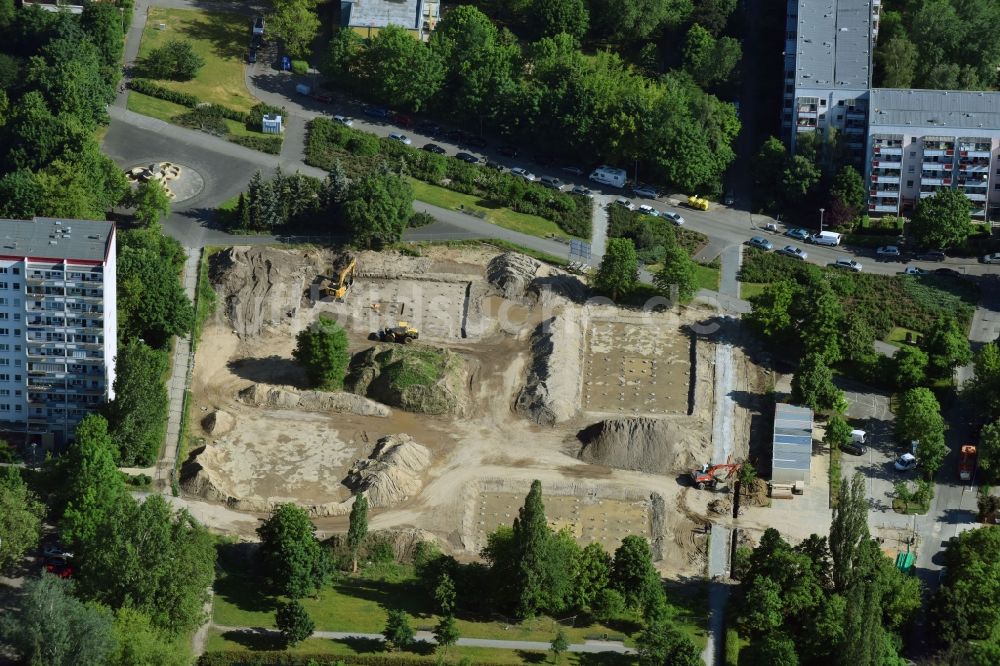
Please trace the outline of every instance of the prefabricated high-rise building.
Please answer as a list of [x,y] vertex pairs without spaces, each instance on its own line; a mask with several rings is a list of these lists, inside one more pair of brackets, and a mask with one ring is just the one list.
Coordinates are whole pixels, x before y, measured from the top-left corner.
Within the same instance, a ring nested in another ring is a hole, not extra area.
[[26,441],[49,447],[61,447],[73,437],[74,429],[83,417],[113,397],[117,331],[116,308],[116,229],[112,222],[45,218],[29,220],[0,220],[0,428],[15,433],[24,433]]

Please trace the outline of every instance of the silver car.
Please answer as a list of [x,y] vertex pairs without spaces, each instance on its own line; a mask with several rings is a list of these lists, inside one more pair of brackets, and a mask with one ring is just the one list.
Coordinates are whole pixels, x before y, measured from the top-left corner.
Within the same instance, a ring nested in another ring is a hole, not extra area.
[[765,238],[758,236],[754,236],[747,241],[747,245],[758,248],[764,250],[769,251],[773,249],[773,244]]
[[407,145],[412,145],[412,140],[404,134],[398,133],[390,133],[388,136],[390,139],[401,143]]
[[684,225],[685,221],[683,217],[679,213],[669,211],[665,211],[660,214],[661,217],[670,221],[675,225],[680,226]]

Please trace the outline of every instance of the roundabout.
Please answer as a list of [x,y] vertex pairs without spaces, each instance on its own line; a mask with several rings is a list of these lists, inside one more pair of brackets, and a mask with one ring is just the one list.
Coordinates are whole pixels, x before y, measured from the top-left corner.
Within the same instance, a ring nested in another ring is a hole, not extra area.
[[138,165],[124,170],[126,178],[133,187],[144,182],[157,181],[162,184],[171,203],[179,203],[193,198],[202,192],[205,186],[204,178],[197,171],[190,167],[169,162],[155,162],[146,164]]

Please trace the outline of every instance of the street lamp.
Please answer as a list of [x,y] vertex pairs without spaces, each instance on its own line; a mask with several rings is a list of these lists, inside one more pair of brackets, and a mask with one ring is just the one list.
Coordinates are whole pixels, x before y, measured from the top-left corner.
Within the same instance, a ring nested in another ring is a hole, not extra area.
[[820,222],[819,231],[822,235],[823,229],[823,217],[825,209],[821,207],[819,210],[820,214]]

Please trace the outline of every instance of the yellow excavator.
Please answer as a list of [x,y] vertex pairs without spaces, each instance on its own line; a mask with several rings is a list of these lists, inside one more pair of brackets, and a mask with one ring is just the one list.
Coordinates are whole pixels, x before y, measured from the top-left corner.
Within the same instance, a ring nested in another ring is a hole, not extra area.
[[333,280],[324,280],[321,285],[321,297],[332,297],[339,301],[343,301],[349,289],[353,283],[357,264],[356,258],[350,255],[344,255],[332,269]]
[[396,326],[388,326],[380,330],[378,333],[379,340],[383,342],[395,342],[405,344],[417,340],[419,336],[419,332],[416,328],[412,327],[405,321],[399,321]]

